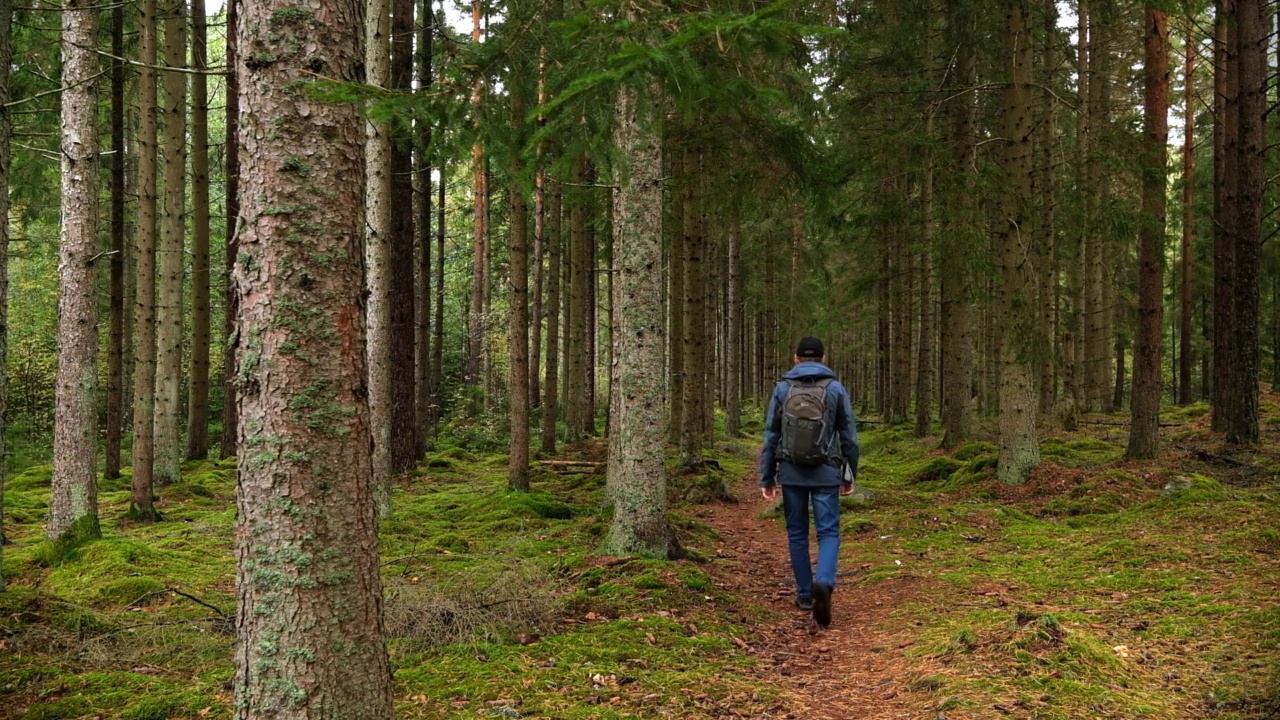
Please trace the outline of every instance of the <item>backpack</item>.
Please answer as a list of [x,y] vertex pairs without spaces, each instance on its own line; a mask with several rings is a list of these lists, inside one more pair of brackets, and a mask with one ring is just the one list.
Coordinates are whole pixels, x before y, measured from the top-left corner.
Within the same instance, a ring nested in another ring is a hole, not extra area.
[[811,379],[797,380],[788,379],[789,389],[781,407],[781,436],[779,446],[779,457],[796,465],[815,466],[827,464],[830,459],[822,446],[822,439],[826,434],[827,411],[826,390],[833,378],[825,378],[815,381]]

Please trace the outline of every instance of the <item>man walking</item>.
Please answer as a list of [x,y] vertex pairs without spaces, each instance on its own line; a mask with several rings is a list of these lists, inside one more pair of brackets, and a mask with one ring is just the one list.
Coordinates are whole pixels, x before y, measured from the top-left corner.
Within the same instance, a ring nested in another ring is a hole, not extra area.
[[[849,396],[830,368],[823,364],[824,348],[820,339],[805,336],[796,347],[795,366],[785,374],[773,392],[767,412],[760,464],[761,488],[765,500],[776,500],[780,484],[788,533],[790,559],[796,583],[796,605],[803,610],[811,610],[816,623],[825,629],[831,621],[831,597],[835,582],[840,541],[839,496],[851,494],[857,472],[859,453],[856,434],[856,421]],[[811,566],[809,552],[809,512],[811,507],[818,545],[817,571]]]

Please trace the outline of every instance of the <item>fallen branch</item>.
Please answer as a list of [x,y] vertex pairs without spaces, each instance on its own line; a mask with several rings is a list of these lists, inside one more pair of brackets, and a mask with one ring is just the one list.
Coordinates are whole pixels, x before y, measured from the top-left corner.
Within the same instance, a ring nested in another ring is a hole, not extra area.
[[1233,458],[1208,452],[1202,449],[1189,447],[1182,445],[1174,445],[1175,448],[1186,451],[1198,459],[1208,462],[1216,462],[1230,465],[1238,467],[1252,467],[1252,464]]
[[[1077,420],[1077,424],[1096,425],[1122,427],[1127,427],[1132,423],[1122,421],[1118,422],[1093,420]],[[1184,427],[1187,423],[1158,423],[1158,427]]]
[[584,466],[597,467],[605,466],[606,463],[594,461],[562,460],[541,460],[536,463],[556,467]]

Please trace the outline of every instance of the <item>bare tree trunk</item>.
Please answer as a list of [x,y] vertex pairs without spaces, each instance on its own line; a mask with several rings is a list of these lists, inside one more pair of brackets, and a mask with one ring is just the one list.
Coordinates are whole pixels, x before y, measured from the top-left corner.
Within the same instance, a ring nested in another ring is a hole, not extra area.
[[431,405],[430,418],[433,424],[440,419],[442,404],[444,324],[446,242],[446,217],[447,162],[442,161],[439,169],[440,179],[437,189],[437,230],[435,304],[435,319],[432,351],[433,355],[431,383]]
[[1267,146],[1265,122],[1267,99],[1268,70],[1266,61],[1269,32],[1260,0],[1237,0],[1239,99],[1238,126],[1238,219],[1236,241],[1234,287],[1234,322],[1231,326],[1232,373],[1226,393],[1230,398],[1224,427],[1227,443],[1252,444],[1259,443],[1259,323],[1261,250],[1263,241],[1262,226],[1265,176],[1264,171],[1264,154]]
[[207,80],[202,71],[207,70],[207,36],[204,0],[191,0],[192,36],[192,56],[194,69],[202,72],[192,75],[192,123],[191,127],[192,159],[192,326],[186,456],[188,460],[204,459],[208,453],[209,389],[211,327],[210,312],[210,244],[208,106]]
[[997,225],[996,248],[1001,280],[996,289],[996,306],[1003,320],[999,334],[1000,439],[999,478],[1004,483],[1020,485],[1041,461],[1035,428],[1036,402],[1028,351],[1035,323],[1034,303],[1028,301],[1034,294],[1034,275],[1024,248],[1035,239],[1023,232],[1031,191],[1032,154],[1031,135],[1033,131],[1030,26],[1025,0],[1008,0],[1006,7],[1008,75],[1009,81],[1004,94],[1004,136],[1008,138],[1002,164],[1010,184],[1004,199],[1003,220]]
[[673,179],[669,190],[671,222],[668,229],[669,257],[668,280],[668,329],[669,347],[668,378],[669,396],[668,441],[678,445],[682,436],[685,383],[684,372],[684,319],[685,277],[684,272],[685,252],[684,206],[685,202],[684,187],[687,180],[684,168],[684,154],[681,141],[671,140],[666,144],[670,147],[670,175]]
[[621,328],[618,359],[619,399],[616,456],[612,460],[608,483],[615,510],[605,548],[610,554],[667,557],[676,549],[667,514],[663,432],[664,408],[662,343],[664,320],[660,303],[662,236],[662,180],[661,141],[639,117],[637,90],[626,83],[619,90],[616,141],[624,159],[623,180],[615,207],[614,222],[617,236]]
[[[365,199],[366,227],[365,254],[367,301],[366,309],[369,425],[372,444],[372,461],[373,495],[379,519],[389,518],[392,512],[391,461],[392,394],[391,381],[391,310],[390,306],[392,223],[391,137],[387,128],[369,120],[366,124],[365,159]],[[390,0],[369,0],[365,29],[365,80],[370,86],[386,88],[390,82]]]
[[1163,316],[1164,251],[1166,200],[1169,87],[1168,13],[1148,7],[1145,11],[1144,114],[1145,156],[1142,164],[1143,192],[1143,209],[1139,235],[1138,262],[1138,327],[1135,342],[1130,434],[1126,456],[1138,459],[1151,459],[1159,454],[1159,411],[1162,388],[1161,363]]
[[[109,336],[106,411],[104,479],[120,478],[123,425],[124,362],[125,232],[125,138],[124,115],[125,70],[123,60],[112,62],[111,75],[111,105],[110,114],[112,158],[111,163],[110,218],[111,228]],[[124,58],[124,9],[122,5],[112,8],[112,54],[117,58]],[[0,217],[7,220],[8,215],[3,213]]]
[[[12,0],[0,0],[0,218],[8,218],[9,204],[9,173],[11,158],[12,120],[9,112],[11,64],[13,52],[12,31]],[[8,425],[6,419],[8,367],[7,343],[8,337],[8,251],[9,234],[7,222],[0,222],[0,458],[4,458],[6,451],[5,439]],[[3,547],[6,542],[4,530],[4,509],[5,463],[0,461],[0,591],[4,591],[3,558]]]
[[220,455],[223,459],[235,455],[237,443],[236,430],[238,424],[234,372],[234,344],[232,337],[238,312],[238,297],[234,291],[232,279],[238,254],[237,234],[240,222],[239,211],[239,148],[237,140],[239,121],[239,90],[237,34],[238,30],[237,2],[227,4],[226,49],[225,62],[227,70],[225,93],[226,104],[224,165],[225,169],[225,241],[223,389],[224,393],[222,420],[223,426],[220,444]]
[[700,197],[696,190],[699,180],[696,149],[686,146],[684,150],[684,196],[682,225],[684,232],[683,330],[684,386],[680,440],[681,465],[687,468],[697,469],[703,465],[702,450],[701,411],[703,376],[702,378],[704,344],[703,340],[704,318],[702,312],[703,271],[702,264],[705,243],[699,232],[698,215],[701,211]]
[[[974,356],[972,275],[968,258],[969,248],[956,237],[974,222],[971,194],[963,187],[952,186],[947,189],[945,219],[951,229],[940,250],[941,265],[947,269],[940,276],[940,327],[942,448],[952,448],[969,441],[975,432],[971,399]],[[974,84],[973,16],[960,0],[949,0],[947,7],[948,19],[948,44],[956,49],[955,69],[952,75],[952,87],[963,88]],[[951,145],[954,159],[953,177],[966,177],[972,172],[976,158],[973,137],[975,103],[963,96],[952,105]]]
[[[186,197],[186,107],[187,73],[169,71],[164,74],[164,141],[163,214],[160,219],[157,252],[157,351],[155,413],[155,483],[162,486],[177,482],[181,479],[180,465],[182,453],[179,412],[183,346],[184,304],[183,300]],[[172,0],[172,4],[164,11],[164,62],[167,67],[186,68],[186,17],[184,0]]]
[[[486,245],[488,234],[486,223],[488,214],[486,208],[488,192],[486,182],[484,147],[478,141],[472,148],[474,238],[472,268],[472,281],[468,327],[468,345],[466,375],[467,384],[481,385],[482,357],[485,345],[484,338],[486,331],[484,313],[487,288],[487,256]],[[481,0],[473,0],[472,9],[473,30],[472,41],[477,44],[481,41],[484,10]],[[484,80],[477,76],[471,95],[473,112],[478,114],[484,93]]]
[[[389,295],[390,387],[390,469],[393,474],[407,472],[416,462],[417,419],[415,409],[415,349],[414,236],[412,139],[411,132],[401,125],[392,131],[390,160],[391,197],[398,200],[391,203]],[[392,0],[391,60],[389,86],[405,94],[410,93],[413,85],[414,0]]]
[[138,138],[138,216],[136,234],[136,297],[134,331],[134,399],[131,500],[130,517],[147,522],[158,519],[153,502],[154,470],[154,418],[156,362],[156,319],[155,315],[157,215],[157,75],[156,71],[158,22],[156,0],[141,0],[139,58],[142,64],[138,90],[139,125]]
[[728,323],[726,338],[726,428],[730,438],[737,438],[741,433],[742,378],[745,374],[743,344],[743,322],[744,310],[743,289],[741,206],[736,200],[731,209],[728,243],[727,287],[728,293],[727,309]]
[[[240,720],[392,719],[391,675],[382,629],[382,600],[368,416],[363,296],[362,143],[367,139],[356,104],[298,101],[297,83],[312,82],[314,72],[347,84],[362,81],[361,22],[357,4],[318,0],[303,8],[271,2],[245,2],[238,41],[256,52],[241,58],[244,227],[240,237],[242,256],[253,260],[237,264],[235,280],[241,311],[237,327],[241,457],[236,536],[238,603],[234,717]],[[305,158],[306,172],[288,158]]]
[[59,272],[58,368],[57,372],[53,470],[46,537],[58,543],[73,543],[100,536],[97,510],[96,456],[97,417],[96,402],[98,332],[98,309],[95,294],[95,257],[97,253],[97,196],[96,187],[98,144],[96,82],[98,60],[95,51],[98,12],[88,0],[67,0],[62,11],[61,173],[62,215]]
[[566,369],[564,412],[567,433],[566,440],[571,443],[580,440],[584,435],[586,357],[587,287],[587,218],[583,186],[586,178],[586,157],[580,154],[574,161],[573,180],[574,190],[571,194],[570,222],[568,310],[566,317],[565,365]]
[[[431,275],[433,271],[432,254],[433,195],[431,162],[429,156],[432,144],[432,126],[430,121],[418,120],[416,135],[413,176],[418,184],[413,196],[417,199],[413,236],[415,249],[414,324],[414,430],[413,437],[415,458],[420,458],[427,452],[432,383],[431,326],[433,303]],[[423,0],[419,9],[420,20],[417,32],[416,59],[418,82],[417,92],[423,94],[430,91],[433,83],[433,40],[436,27],[431,0]]]
[[1236,320],[1234,310],[1235,294],[1238,209],[1239,116],[1238,29],[1236,22],[1236,0],[1218,0],[1215,11],[1215,55],[1214,196],[1214,287],[1213,308],[1212,429],[1222,431],[1226,429],[1227,418],[1232,414],[1230,388],[1233,375],[1233,328]]
[[542,409],[540,446],[543,453],[550,455],[555,453],[557,437],[557,411],[559,394],[558,381],[560,368],[559,355],[561,258],[563,246],[561,227],[562,192],[559,185],[554,185],[547,217],[548,284],[546,305],[547,311],[546,358],[544,393]]
[[[516,152],[510,170],[510,298],[509,331],[511,418],[509,445],[508,484],[513,489],[528,492],[530,485],[529,471],[530,397],[529,378],[528,205],[523,186],[524,160]],[[528,104],[530,63],[515,58],[512,62],[508,83],[510,108],[510,124],[516,146],[522,146],[526,135],[524,117]],[[508,4],[508,18],[516,27],[532,22],[534,15],[531,0],[522,0]]]
[[1192,369],[1194,360],[1193,337],[1194,287],[1193,226],[1194,222],[1193,187],[1195,172],[1195,137],[1194,80],[1196,41],[1190,32],[1184,40],[1185,50],[1184,81],[1184,120],[1182,216],[1181,272],[1179,326],[1178,405],[1186,405],[1192,403]]

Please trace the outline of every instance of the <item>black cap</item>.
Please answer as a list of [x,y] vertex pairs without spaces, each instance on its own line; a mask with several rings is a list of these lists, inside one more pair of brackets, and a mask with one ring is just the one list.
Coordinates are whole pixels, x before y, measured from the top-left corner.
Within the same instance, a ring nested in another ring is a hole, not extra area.
[[800,340],[796,350],[796,356],[804,358],[820,358],[824,356],[824,348],[822,342],[818,338],[812,337],[806,337]]

